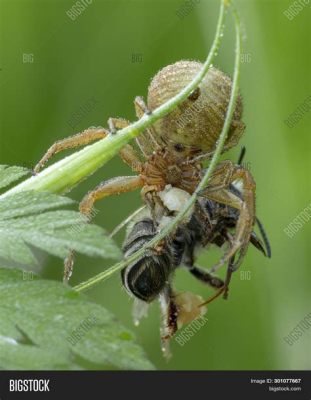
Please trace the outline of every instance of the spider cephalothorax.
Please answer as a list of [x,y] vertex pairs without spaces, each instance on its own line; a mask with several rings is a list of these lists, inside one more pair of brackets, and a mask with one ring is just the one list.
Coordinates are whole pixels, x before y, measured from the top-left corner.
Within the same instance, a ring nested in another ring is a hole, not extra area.
[[149,188],[153,188],[157,191],[162,191],[167,184],[180,188],[192,193],[195,189],[202,177],[202,166],[200,162],[188,164],[183,162],[183,160],[175,157],[165,148],[161,148],[153,153],[142,166],[140,173],[147,189]]

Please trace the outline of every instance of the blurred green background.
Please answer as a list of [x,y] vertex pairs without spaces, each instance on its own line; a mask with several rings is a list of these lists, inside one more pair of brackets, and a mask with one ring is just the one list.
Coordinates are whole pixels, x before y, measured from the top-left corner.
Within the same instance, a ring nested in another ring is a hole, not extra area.
[[[241,75],[241,89],[244,101],[244,118],[247,128],[241,143],[247,146],[246,160],[257,183],[257,213],[264,223],[272,245],[273,256],[271,260],[265,258],[252,246],[241,268],[234,276],[228,301],[220,299],[209,306],[207,324],[183,346],[172,342],[174,356],[168,363],[163,360],[159,344],[159,308],[157,303],[152,305],[148,318],[136,329],[131,320],[131,300],[122,288],[119,274],[87,293],[90,298],[111,310],[123,323],[134,331],[151,361],[160,369],[309,369],[311,365],[311,328],[291,346],[283,339],[311,312],[310,221],[305,224],[291,239],[284,232],[285,227],[311,202],[310,183],[310,113],[306,112],[299,122],[290,128],[284,121],[310,96],[310,4],[291,20],[283,14],[293,1],[239,0],[237,4],[243,21],[243,48]],[[65,13],[76,3],[71,0],[1,0],[1,52],[0,77],[1,107],[0,164],[33,166],[53,142],[90,126],[105,125],[111,115],[135,120],[133,100],[136,95],[146,96],[149,80],[162,67],[181,59],[205,60],[213,37],[219,8],[219,1],[201,0],[186,3],[182,0],[116,1],[94,0],[74,21]],[[142,203],[137,192],[105,200],[97,204],[96,223],[110,230]],[[115,158],[69,194],[78,201],[90,189],[106,178],[131,173],[119,159]],[[215,65],[231,75],[234,56],[234,30],[232,18],[228,16],[224,40]],[[108,261],[78,256],[72,281],[73,286],[111,265]],[[196,292],[206,299],[213,293],[184,271],[178,271],[175,280],[176,289]],[[59,259],[40,254],[43,277],[61,280],[63,263]],[[207,268],[220,256],[219,250],[202,253],[197,262]],[[225,155],[233,160],[237,159],[239,147]],[[116,239],[122,243],[121,233]]]

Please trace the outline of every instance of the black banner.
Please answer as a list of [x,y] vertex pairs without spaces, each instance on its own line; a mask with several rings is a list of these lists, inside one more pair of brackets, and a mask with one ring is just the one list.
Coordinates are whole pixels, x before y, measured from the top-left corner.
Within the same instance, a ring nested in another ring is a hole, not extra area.
[[0,376],[0,399],[58,399],[69,398],[80,399],[119,398],[124,397],[134,399],[163,399],[172,398],[177,399],[214,398],[218,400],[227,399],[251,400],[258,399],[296,399],[311,400],[311,371],[164,371],[159,372],[105,371],[78,371],[74,372],[56,371],[1,371]]

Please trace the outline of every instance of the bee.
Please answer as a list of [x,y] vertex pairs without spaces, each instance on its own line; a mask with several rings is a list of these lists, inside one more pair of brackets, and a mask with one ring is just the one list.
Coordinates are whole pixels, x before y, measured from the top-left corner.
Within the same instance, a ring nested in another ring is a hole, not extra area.
[[[189,219],[183,222],[155,248],[149,248],[141,258],[126,267],[121,271],[122,283],[129,294],[135,298],[133,310],[134,323],[138,324],[139,318],[146,313],[148,304],[159,298],[163,315],[161,333],[162,349],[166,357],[170,356],[169,341],[177,331],[184,323],[188,323],[202,315],[206,311],[201,307],[223,292],[226,299],[232,272],[232,260],[229,264],[225,281],[206,270],[195,265],[195,255],[199,249],[214,245],[221,248],[232,240],[231,232],[235,230],[239,217],[238,209],[201,197],[196,203],[193,211]],[[160,195],[166,209],[161,219],[157,221],[152,217],[150,211],[144,211],[129,225],[123,247],[124,256],[129,256],[148,243],[159,231],[163,226],[163,219],[167,223],[187,200],[187,194],[179,189],[168,187]],[[217,294],[204,303],[200,297],[190,293],[177,294],[172,287],[172,282],[175,270],[184,266],[195,278],[217,290]],[[263,239],[263,243],[252,230],[249,241],[266,256],[271,257],[271,250],[270,245],[262,225],[257,218],[257,223]],[[242,199],[242,192],[232,183],[229,189],[231,193]],[[238,163],[241,164],[245,151],[243,147]]]

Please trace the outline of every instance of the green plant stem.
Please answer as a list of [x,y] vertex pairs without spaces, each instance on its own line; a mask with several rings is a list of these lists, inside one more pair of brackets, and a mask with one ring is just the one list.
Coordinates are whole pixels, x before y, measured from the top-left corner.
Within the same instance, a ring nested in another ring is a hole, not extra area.
[[205,76],[216,54],[220,44],[223,30],[225,14],[226,1],[222,0],[220,10],[215,37],[210,51],[201,71],[195,77],[181,92],[156,109],[149,115],[145,114],[142,118],[127,127],[112,134],[105,138],[55,163],[41,172],[37,175],[30,178],[3,194],[0,198],[21,191],[31,190],[40,191],[49,191],[55,193],[64,193],[70,190],[82,180],[93,173],[118,153],[123,146],[153,124],[155,122],[170,112],[189,96],[192,91],[198,86]]
[[235,107],[236,101],[238,94],[238,88],[240,72],[241,39],[240,23],[238,14],[234,7],[232,8],[235,21],[236,39],[234,73],[230,98],[225,120],[223,128],[218,141],[217,147],[207,170],[203,178],[193,194],[183,208],[172,221],[165,226],[155,237],[139,250],[129,257],[116,264],[105,271],[74,287],[75,290],[80,291],[86,290],[98,284],[106,279],[119,270],[134,262],[143,256],[147,248],[152,248],[163,239],[178,226],[178,225],[191,211],[198,197],[199,193],[206,185],[215,167],[219,160],[224,144],[226,140],[231,121]]

